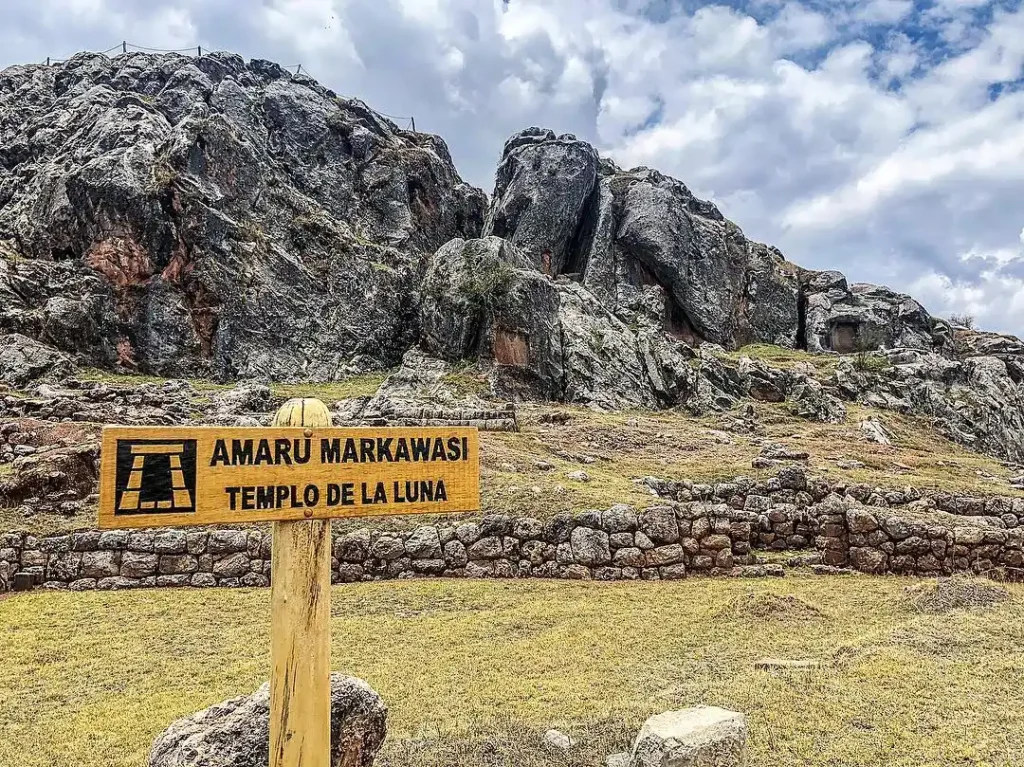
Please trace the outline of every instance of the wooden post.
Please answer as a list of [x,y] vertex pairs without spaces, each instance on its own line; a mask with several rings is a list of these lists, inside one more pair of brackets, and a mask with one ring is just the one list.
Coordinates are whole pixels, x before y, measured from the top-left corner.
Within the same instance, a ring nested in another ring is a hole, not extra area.
[[[271,662],[270,767],[330,767],[330,604],[331,524],[329,519],[273,522],[271,590]],[[316,399],[293,399],[285,403],[276,413],[273,425],[316,428],[331,426],[330,414],[324,403]]]

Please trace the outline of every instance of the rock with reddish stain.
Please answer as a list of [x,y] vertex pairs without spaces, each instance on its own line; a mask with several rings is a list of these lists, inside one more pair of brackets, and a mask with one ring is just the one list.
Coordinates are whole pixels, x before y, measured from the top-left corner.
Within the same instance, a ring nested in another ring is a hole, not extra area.
[[218,52],[195,58],[134,53],[113,57],[82,52],[59,64],[15,66],[0,72],[0,138],[7,149],[0,177],[0,332],[18,332],[87,358],[90,363],[168,376],[193,376],[333,379],[353,371],[394,365],[417,340],[416,310],[421,259],[454,237],[480,234],[487,197],[461,180],[442,139],[401,129],[357,100],[343,99],[305,75],[294,75],[269,62]]

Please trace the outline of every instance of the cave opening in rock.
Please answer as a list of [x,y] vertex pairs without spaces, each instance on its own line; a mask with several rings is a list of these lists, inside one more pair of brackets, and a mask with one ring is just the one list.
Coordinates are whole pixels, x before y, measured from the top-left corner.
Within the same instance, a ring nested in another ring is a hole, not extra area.
[[806,319],[807,305],[806,286],[801,284],[798,289],[797,302],[797,321],[796,348],[802,350],[806,350],[808,346],[806,334]]
[[569,243],[569,249],[562,273],[567,275],[580,282],[587,271],[589,257],[597,227],[599,215],[599,205],[600,185],[596,181],[591,191],[588,195],[581,212],[580,219]]
[[671,296],[666,291],[665,332],[670,336],[692,346],[702,343],[704,339],[696,330],[687,314]]
[[860,323],[853,320],[838,320],[833,324],[830,334],[830,346],[833,351],[840,353],[851,353],[858,350],[861,333]]

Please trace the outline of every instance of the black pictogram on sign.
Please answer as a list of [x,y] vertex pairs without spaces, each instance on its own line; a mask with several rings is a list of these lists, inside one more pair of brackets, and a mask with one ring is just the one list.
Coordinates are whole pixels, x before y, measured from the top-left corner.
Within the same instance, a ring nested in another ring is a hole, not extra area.
[[115,515],[174,513],[195,513],[196,491],[196,439],[179,439],[175,440],[117,440]]

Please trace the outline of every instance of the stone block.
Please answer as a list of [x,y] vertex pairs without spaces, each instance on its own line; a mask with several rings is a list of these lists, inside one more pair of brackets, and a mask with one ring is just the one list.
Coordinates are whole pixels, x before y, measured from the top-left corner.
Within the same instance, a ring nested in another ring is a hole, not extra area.
[[655,548],[645,553],[645,566],[650,567],[659,567],[684,562],[684,551],[682,546],[678,544],[672,544]]
[[748,733],[746,718],[743,714],[715,707],[698,706],[677,711],[668,711],[652,716],[645,722],[637,736],[632,752],[632,767],[739,767],[744,763]]
[[436,527],[432,525],[424,525],[414,529],[405,542],[405,551],[414,559],[439,559],[442,553],[441,542]]
[[211,572],[197,572],[191,576],[190,585],[194,587],[199,587],[206,588],[216,586],[216,579]]
[[638,528],[652,541],[657,544],[665,544],[676,543],[679,539],[679,531],[674,509],[666,506],[655,506],[642,511],[638,518]]
[[99,547],[99,543],[102,533],[99,531],[85,531],[72,534],[71,546],[74,551],[94,551]]
[[246,532],[242,530],[215,530],[210,533],[207,549],[209,554],[229,554],[233,553],[246,552],[248,547],[248,537]]
[[686,569],[684,563],[678,563],[665,566],[659,568],[659,573],[662,580],[681,580],[685,578],[686,574]]
[[101,533],[98,545],[98,549],[123,551],[127,548],[130,535],[128,530],[109,530]]
[[639,568],[645,566],[645,558],[644,553],[639,548],[631,547],[617,549],[614,553],[613,561],[616,566],[623,567],[630,567]]
[[93,551],[84,552],[81,564],[81,575],[85,578],[99,579],[120,576],[120,553],[111,551]]
[[570,541],[573,559],[575,563],[591,566],[609,564],[612,560],[608,534],[602,530],[598,530],[587,527],[577,527],[572,531]]
[[155,575],[157,571],[159,556],[156,554],[128,551],[123,554],[121,562],[121,568],[120,572],[121,576],[128,578],[142,578]]
[[129,534],[127,542],[127,549],[133,551],[145,553],[153,553],[155,550],[155,542],[156,534],[149,532],[144,531],[140,532],[133,532]]
[[609,533],[625,533],[632,532],[636,529],[637,523],[637,514],[632,508],[624,504],[617,504],[604,511],[601,517],[602,528]]
[[496,536],[488,536],[479,539],[468,547],[467,553],[470,560],[492,559],[496,559],[502,556],[503,549],[501,539]]
[[190,574],[195,573],[198,569],[198,560],[196,556],[188,554],[166,554],[160,556],[158,567],[159,573],[163,575],[169,575]]
[[173,575],[158,575],[156,578],[156,585],[159,587],[183,587],[192,585],[192,576],[185,574],[175,574]]
[[186,531],[174,530],[169,530],[158,533],[154,536],[153,543],[153,552],[160,554],[182,554],[186,553],[188,546],[188,539]]
[[243,576],[250,571],[250,560],[247,553],[241,552],[236,552],[223,557],[214,562],[212,572],[218,578],[235,578]]
[[452,567],[464,567],[468,560],[467,550],[465,546],[459,539],[454,539],[447,542],[443,548],[443,555],[448,564]]
[[521,541],[525,541],[543,537],[543,525],[540,520],[533,518],[526,517],[516,519],[513,525],[512,535]]

